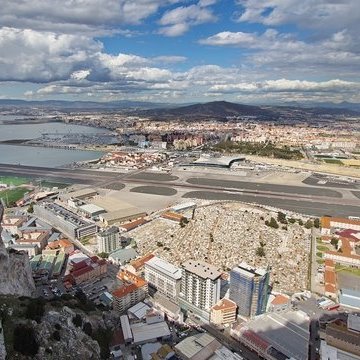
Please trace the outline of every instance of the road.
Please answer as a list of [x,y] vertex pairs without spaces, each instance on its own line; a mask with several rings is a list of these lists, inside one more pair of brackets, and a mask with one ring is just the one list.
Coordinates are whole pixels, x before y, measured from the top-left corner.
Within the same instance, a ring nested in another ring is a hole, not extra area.
[[[189,192],[182,197],[191,198],[222,200],[234,200],[273,206],[311,215],[319,216],[324,214],[343,216],[348,216],[356,214],[360,205],[360,199],[339,197],[337,192],[326,191],[322,192],[317,188],[305,187],[300,191],[301,187],[275,186],[270,187],[262,183],[242,182],[243,189],[239,181],[235,184],[227,182],[224,187],[220,181],[214,182],[210,185],[203,183],[191,183],[180,181],[177,177],[164,174],[150,174],[139,171],[130,174],[105,172],[77,169],[47,168],[0,164],[0,174],[34,177],[53,180],[84,184],[101,187],[117,182],[136,186],[137,184],[167,187]],[[320,191],[318,196],[314,190]]]

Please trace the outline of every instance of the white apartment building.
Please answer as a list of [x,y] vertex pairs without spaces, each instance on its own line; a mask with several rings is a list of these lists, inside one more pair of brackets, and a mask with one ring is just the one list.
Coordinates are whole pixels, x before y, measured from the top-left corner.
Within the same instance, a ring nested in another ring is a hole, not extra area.
[[160,258],[155,256],[149,260],[145,264],[145,280],[160,293],[164,295],[170,299],[176,300],[180,290],[181,273],[181,269]]
[[97,237],[98,252],[101,253],[101,252],[110,253],[114,251],[120,247],[121,246],[120,239],[119,228],[115,226],[110,227],[110,228],[98,233],[96,237]]
[[192,312],[198,315],[204,319],[209,320],[210,311],[212,306],[216,304],[220,300],[221,274],[216,267],[205,262],[196,260],[189,260],[182,264],[182,275],[179,299],[180,305],[184,310]]

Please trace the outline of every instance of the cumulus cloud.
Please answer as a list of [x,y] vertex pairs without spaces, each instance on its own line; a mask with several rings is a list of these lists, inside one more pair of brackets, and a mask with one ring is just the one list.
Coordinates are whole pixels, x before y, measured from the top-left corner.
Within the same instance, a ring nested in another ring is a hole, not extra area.
[[159,29],[159,33],[168,36],[179,36],[183,34],[188,31],[191,26],[197,25],[205,23],[212,22],[216,21],[216,17],[213,13],[209,6],[214,4],[217,1],[207,0],[201,0],[196,4],[185,6],[180,6],[174,9],[165,12],[165,13],[159,21],[159,24],[163,26],[163,27]]
[[268,80],[261,82],[256,82],[246,83],[246,82],[234,84],[220,84],[214,85],[209,89],[217,93],[226,93],[249,92],[261,92],[265,91],[276,92],[288,92],[292,91],[305,92],[319,92],[317,91],[326,92],[333,91],[337,92],[346,91],[356,91],[360,88],[360,84],[355,82],[345,81],[337,79],[320,82],[300,80],[279,79],[277,80]]
[[285,24],[295,24],[300,27],[320,29],[326,33],[341,30],[345,28],[351,29],[355,28],[359,29],[359,14],[357,10],[359,5],[358,0],[304,0],[300,1],[296,0],[237,0],[241,10],[237,15],[238,22],[257,22],[269,26],[275,26]]
[[29,28],[43,31],[88,33],[97,31],[106,32],[115,27],[138,24],[151,15],[156,13],[160,7],[181,2],[180,0],[34,0],[30,1],[16,0],[3,0],[1,3],[0,22],[1,26],[16,27],[22,29]]
[[45,82],[66,79],[75,71],[87,65],[94,53],[96,53],[102,50],[102,44],[88,37],[63,34],[58,35],[50,32],[39,32],[32,30],[22,30],[4,27],[0,29],[0,81],[22,81]]

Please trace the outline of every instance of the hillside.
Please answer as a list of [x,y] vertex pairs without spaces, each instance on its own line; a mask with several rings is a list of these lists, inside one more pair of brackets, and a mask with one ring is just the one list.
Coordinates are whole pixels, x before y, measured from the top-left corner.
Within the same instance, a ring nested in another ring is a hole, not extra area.
[[222,101],[216,101],[212,102],[191,105],[172,108],[167,108],[153,109],[144,111],[144,114],[151,117],[155,117],[159,119],[166,118],[177,117],[189,119],[202,119],[206,118],[213,119],[225,119],[229,117],[247,116],[268,119],[272,118],[277,115],[273,111],[257,106],[246,105]]

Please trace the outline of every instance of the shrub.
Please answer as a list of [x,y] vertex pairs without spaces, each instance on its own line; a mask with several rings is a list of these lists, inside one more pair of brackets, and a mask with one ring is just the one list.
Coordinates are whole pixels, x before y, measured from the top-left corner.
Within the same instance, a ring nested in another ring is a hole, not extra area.
[[263,247],[261,246],[259,246],[256,250],[256,255],[260,257],[264,257],[265,255],[265,251]]
[[57,331],[54,331],[52,335],[52,339],[57,340],[55,341],[60,341],[61,339],[59,331],[55,330]]
[[73,320],[73,324],[77,327],[81,327],[83,323],[82,318],[79,314],[76,314],[74,318],[73,316],[72,322]]
[[34,320],[39,323],[40,323],[45,311],[45,300],[42,298],[35,298],[37,299],[33,299],[28,303],[27,308],[25,313],[25,317],[28,319]]
[[86,322],[85,324],[84,322],[83,329],[84,333],[88,335],[89,336],[93,335],[92,334],[92,326],[90,322]]
[[33,357],[37,354],[39,347],[38,343],[36,341],[34,329],[30,326],[22,324],[17,326],[14,330],[14,350],[24,355]]

